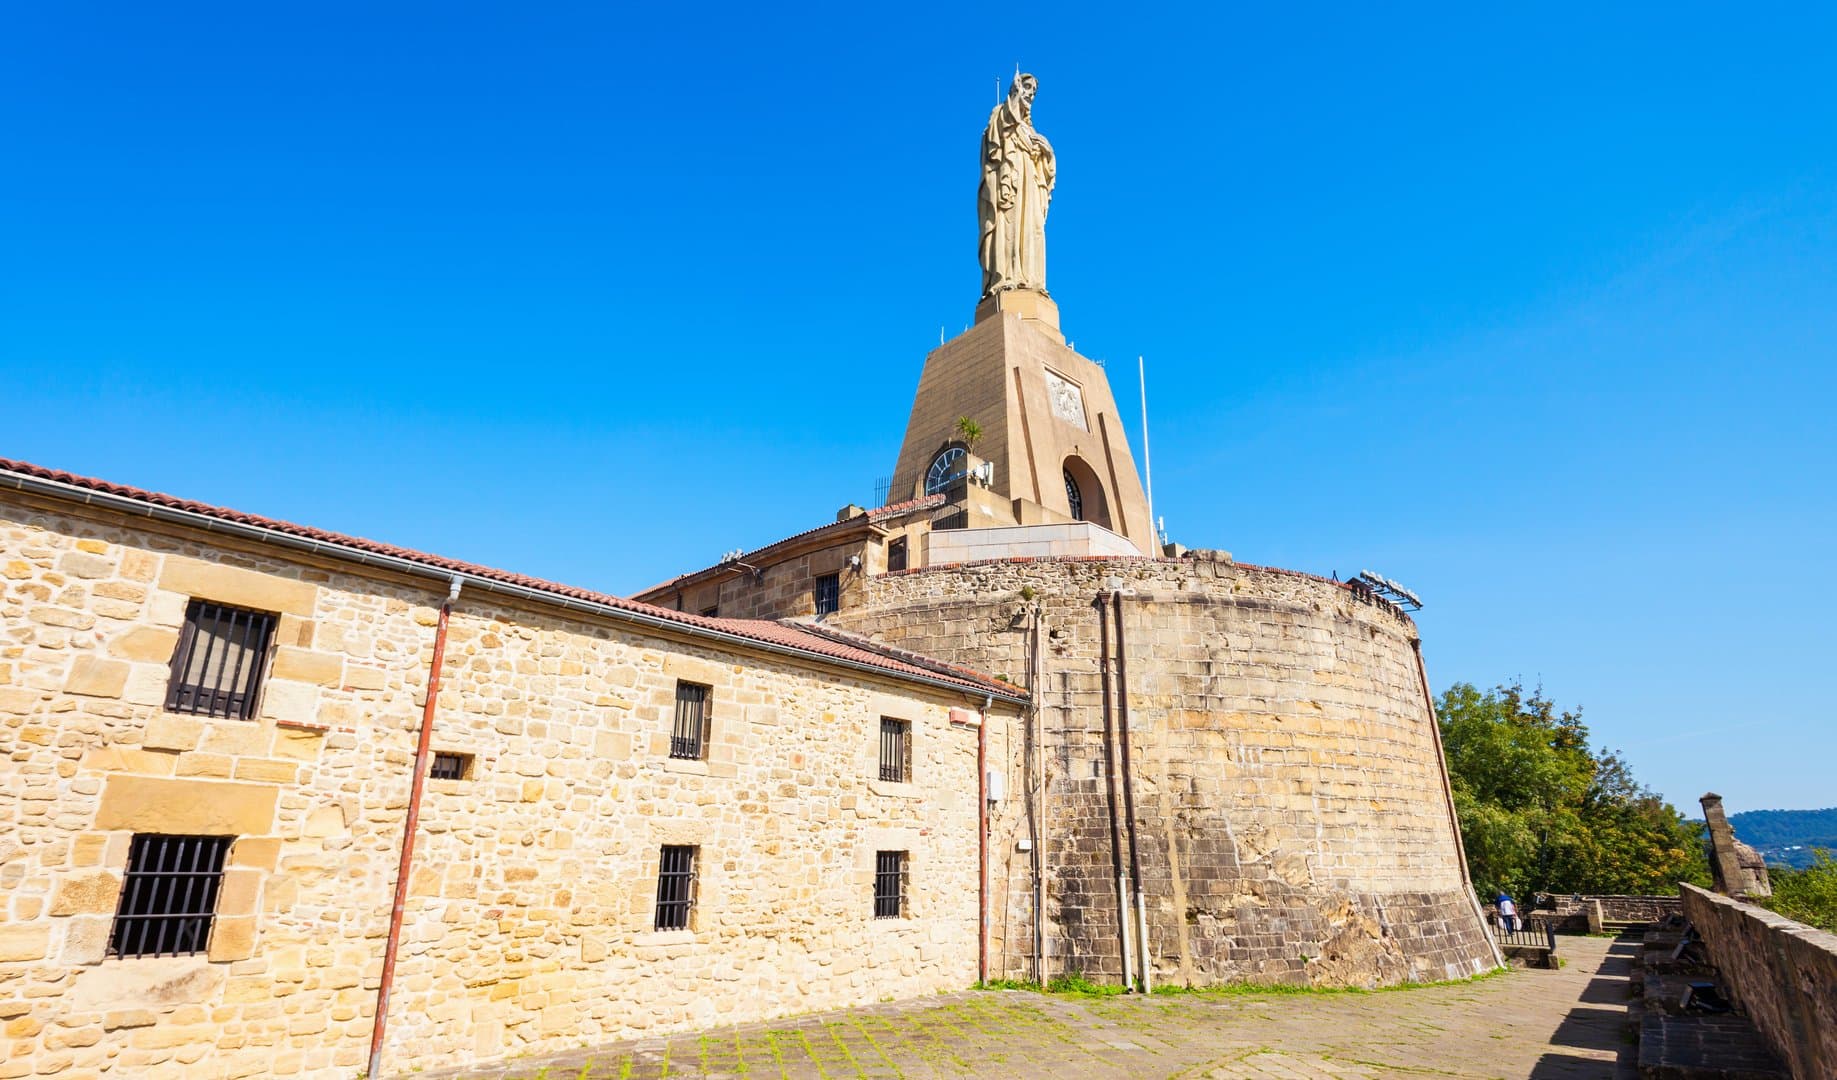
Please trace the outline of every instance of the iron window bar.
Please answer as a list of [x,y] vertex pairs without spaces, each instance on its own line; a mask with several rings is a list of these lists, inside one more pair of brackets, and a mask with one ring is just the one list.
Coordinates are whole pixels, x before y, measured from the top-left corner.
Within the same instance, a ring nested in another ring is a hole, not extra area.
[[838,574],[826,574],[816,578],[814,591],[815,595],[815,614],[821,616],[833,613],[839,610],[839,601],[840,587]]
[[904,571],[908,566],[908,551],[906,538],[901,537],[889,542],[887,549],[887,569],[888,573]]
[[179,956],[207,951],[226,855],[233,837],[141,834],[133,837],[128,866],[107,949],[108,955],[122,957]]
[[907,853],[903,851],[881,851],[876,853],[876,870],[874,888],[874,915],[875,919],[888,918],[904,918],[907,914]]
[[656,930],[683,930],[689,928],[689,916],[693,901],[694,868],[696,847],[682,845],[666,845],[661,848],[654,926]]
[[473,755],[452,752],[434,752],[428,778],[438,780],[464,780]]
[[172,674],[165,705],[167,711],[247,720],[253,716],[257,690],[276,622],[275,616],[194,598],[188,605],[183,629],[172,664]]
[[676,689],[676,702],[669,757],[679,759],[699,759],[703,757],[707,740],[709,687],[699,684],[678,681]]
[[879,779],[884,782],[907,782],[909,777],[910,747],[910,721],[884,717],[880,721],[879,766]]

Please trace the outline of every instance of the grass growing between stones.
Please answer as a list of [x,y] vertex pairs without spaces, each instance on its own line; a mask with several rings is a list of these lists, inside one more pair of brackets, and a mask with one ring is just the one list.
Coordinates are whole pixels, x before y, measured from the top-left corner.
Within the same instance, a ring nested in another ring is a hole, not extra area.
[[[1510,969],[1501,967],[1476,975],[1454,980],[1411,981],[1376,987],[1338,987],[1280,983],[1239,982],[1197,986],[1163,984],[1153,987],[1152,996],[1251,997],[1290,995],[1331,995],[1370,994],[1469,985],[1500,977]],[[1083,998],[1117,997],[1131,994],[1128,989],[1118,984],[1096,982],[1082,973],[1070,973],[1053,978],[1044,989],[1035,981],[1009,979],[989,980],[976,983],[971,989],[985,991],[1020,991]]]
[[1503,976],[1510,969],[1503,967],[1460,979],[1418,982],[1410,981],[1375,987],[1338,987],[1275,983],[1231,983],[1192,987],[1164,984],[1154,988],[1153,996],[1250,997],[1290,995],[1315,996],[1364,995],[1472,985]]

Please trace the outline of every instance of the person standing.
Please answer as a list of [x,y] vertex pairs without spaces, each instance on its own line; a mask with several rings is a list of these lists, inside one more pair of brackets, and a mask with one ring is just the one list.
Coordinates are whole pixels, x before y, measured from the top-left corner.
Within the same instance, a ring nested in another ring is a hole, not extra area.
[[1501,924],[1507,932],[1516,931],[1519,927],[1515,902],[1509,894],[1503,892],[1498,895],[1496,902]]

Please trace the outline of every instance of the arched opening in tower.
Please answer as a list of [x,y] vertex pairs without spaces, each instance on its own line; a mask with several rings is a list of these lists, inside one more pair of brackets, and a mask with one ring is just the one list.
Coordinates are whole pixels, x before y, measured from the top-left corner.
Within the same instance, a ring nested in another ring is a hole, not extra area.
[[1081,458],[1074,456],[1065,460],[1063,471],[1068,513],[1073,519],[1089,521],[1108,529],[1113,529],[1107,500],[1103,487],[1096,474]]

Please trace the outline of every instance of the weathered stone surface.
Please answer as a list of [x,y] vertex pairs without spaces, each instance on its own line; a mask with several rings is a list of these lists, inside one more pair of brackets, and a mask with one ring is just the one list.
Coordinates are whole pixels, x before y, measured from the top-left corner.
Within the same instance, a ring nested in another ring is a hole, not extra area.
[[1701,935],[1708,954],[1740,1009],[1750,1018],[1767,1045],[1790,1067],[1794,1076],[1813,1077],[1837,1076],[1837,973],[1837,935],[1820,931],[1766,910],[1688,885],[1681,885],[1685,915]]
[[220,990],[227,975],[226,970],[198,958],[145,959],[85,969],[78,974],[70,994],[70,1006],[84,1014],[162,1008],[210,1001]]
[[292,647],[276,648],[270,675],[273,679],[293,680],[323,686],[336,687],[341,684],[344,664],[340,657],[328,653]]
[[104,659],[93,655],[86,654],[76,658],[65,684],[66,693],[97,697],[120,697],[125,686],[130,672],[130,665],[121,661]]
[[161,589],[188,597],[205,599],[266,612],[286,613],[308,617],[312,616],[318,591],[314,584],[271,573],[262,573],[203,559],[170,554],[165,560],[158,581]]
[[128,661],[169,663],[175,654],[179,633],[174,629],[150,626],[136,626],[110,642],[108,651],[114,656]]
[[49,913],[55,917],[81,914],[112,914],[115,910],[121,883],[120,876],[105,870],[98,870],[90,873],[66,875],[60,881]]
[[0,962],[41,961],[49,952],[50,924],[44,921],[24,924],[0,925]]
[[172,714],[162,712],[150,718],[141,744],[146,748],[185,751],[196,750],[205,731],[205,721],[194,716]]
[[[1124,826],[1120,775],[1112,789],[1106,777],[1120,765],[1120,742],[1106,740],[1101,652],[1118,650],[1114,627],[1101,621],[1092,601],[1121,585],[1137,829],[1157,981],[1198,985],[1233,980],[1357,985],[1462,977],[1491,967],[1495,956],[1462,873],[1436,738],[1414,651],[1415,629],[1407,618],[1322,579],[1197,557],[1188,559],[1033,560],[940,567],[875,577],[829,622],[928,655],[1029,682],[1030,611],[1039,607],[1047,780],[1045,832],[1059,912],[1048,925],[1050,967],[1120,978],[1122,949],[1109,839],[1112,806]],[[1032,966],[1030,856],[1015,849],[1028,830],[1012,801],[993,814],[997,923],[992,950],[1000,974],[1024,977]],[[1009,758],[1008,790],[1023,791],[1027,774]],[[1120,680],[1111,678],[1112,724],[1120,725]]]
[[94,826],[99,829],[182,834],[215,835],[272,834],[279,790],[273,786],[113,774],[104,783]]

